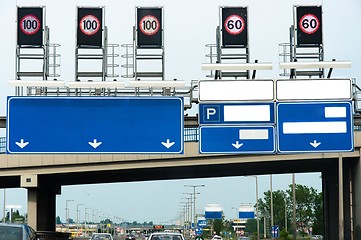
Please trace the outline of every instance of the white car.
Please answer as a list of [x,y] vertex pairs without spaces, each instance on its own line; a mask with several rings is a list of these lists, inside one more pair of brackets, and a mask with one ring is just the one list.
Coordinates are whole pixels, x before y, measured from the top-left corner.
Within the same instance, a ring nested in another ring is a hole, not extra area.
[[222,240],[222,237],[217,235],[214,235],[212,239],[213,240]]
[[174,232],[154,232],[156,233],[152,233],[149,237],[148,240],[185,240],[182,234]]
[[111,234],[107,233],[94,233],[91,238],[91,240],[113,240],[113,238]]

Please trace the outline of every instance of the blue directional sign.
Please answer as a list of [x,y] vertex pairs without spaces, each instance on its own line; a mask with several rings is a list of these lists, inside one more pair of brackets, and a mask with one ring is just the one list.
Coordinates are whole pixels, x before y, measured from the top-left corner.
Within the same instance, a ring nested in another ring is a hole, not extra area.
[[238,126],[201,126],[199,129],[200,136],[199,145],[200,149],[200,153],[262,153],[274,153],[276,149],[275,145],[274,126],[248,126],[240,125]]
[[202,227],[206,227],[207,225],[207,220],[203,219],[205,220],[198,220],[197,226]]
[[183,99],[178,97],[8,97],[7,120],[7,153],[14,153],[183,153],[183,128],[184,116]]
[[350,101],[340,102],[303,102],[281,103],[277,103],[277,130],[278,152],[283,153],[310,152],[346,152],[354,150],[352,104]]
[[280,237],[280,233],[279,226],[277,225],[273,225],[275,226],[271,226],[271,234],[272,238],[278,238]]
[[255,103],[199,103],[199,125],[208,124],[244,124],[255,123],[260,124],[275,123],[274,112],[275,104],[272,102],[268,102],[262,103],[259,102]]

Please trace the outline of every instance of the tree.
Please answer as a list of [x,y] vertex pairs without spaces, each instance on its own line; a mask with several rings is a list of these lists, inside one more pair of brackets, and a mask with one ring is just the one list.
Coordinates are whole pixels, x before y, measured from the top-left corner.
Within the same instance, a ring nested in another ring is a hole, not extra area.
[[223,229],[223,223],[222,219],[214,219],[213,222],[213,229],[216,233],[217,235],[221,235],[220,234]]
[[57,216],[56,219],[56,224],[62,224],[61,220],[59,216]]
[[[286,227],[285,226],[285,204],[286,196],[285,192],[281,190],[276,190],[278,191],[273,191],[272,195],[273,197],[273,219],[274,225],[279,225],[281,229]],[[271,206],[270,195],[270,191],[268,191],[264,193],[264,200],[260,199],[258,200],[259,202],[259,211],[261,216],[266,217],[268,229],[270,229],[271,223],[271,209],[270,211]]]
[[318,194],[315,199],[315,214],[314,216],[312,228],[313,228],[313,234],[324,235],[324,228],[323,209],[323,194],[322,192]]
[[[298,229],[309,229],[312,225],[315,219],[316,213],[316,206],[322,209],[322,202],[316,201],[318,193],[314,188],[297,184],[295,185],[296,195],[296,220]],[[289,185],[290,189],[287,190],[288,198],[288,202],[292,203],[293,196],[292,189],[292,185]],[[319,215],[317,218],[320,219]]]

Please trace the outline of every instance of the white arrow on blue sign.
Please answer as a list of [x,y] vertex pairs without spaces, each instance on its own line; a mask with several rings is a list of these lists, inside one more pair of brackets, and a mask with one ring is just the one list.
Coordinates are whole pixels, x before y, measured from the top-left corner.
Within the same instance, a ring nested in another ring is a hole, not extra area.
[[275,146],[274,127],[272,126],[248,126],[240,125],[238,126],[202,126],[199,128],[200,132],[200,139],[199,141],[200,153],[274,153],[276,148]]
[[347,152],[354,151],[352,104],[350,101],[340,102],[303,102],[281,103],[277,103],[276,109],[277,117],[277,130],[278,152],[282,153],[315,152]]
[[7,153],[14,153],[183,153],[183,132],[184,112],[183,99],[178,97],[44,97],[9,97],[7,113]]

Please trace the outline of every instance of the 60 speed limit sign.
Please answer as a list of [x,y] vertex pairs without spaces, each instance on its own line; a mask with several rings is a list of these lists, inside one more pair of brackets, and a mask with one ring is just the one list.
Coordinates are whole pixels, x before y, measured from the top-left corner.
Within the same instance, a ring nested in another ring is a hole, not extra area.
[[300,18],[299,25],[301,31],[307,34],[312,34],[316,32],[319,28],[320,26],[320,22],[318,18],[313,14],[305,14]]
[[234,14],[232,15],[231,15],[225,20],[224,25],[225,29],[229,34],[236,35],[240,34],[244,29],[245,27],[245,23],[244,19],[241,16]]
[[25,15],[20,21],[20,28],[23,33],[27,35],[33,35],[37,33],[40,29],[41,28],[41,24],[38,18],[35,16],[31,14],[27,14],[29,15]]
[[96,16],[92,15],[86,15],[80,20],[79,25],[80,29],[84,34],[88,35],[92,35],[96,34],[99,30],[101,26],[99,19]]
[[159,31],[160,27],[160,23],[158,19],[155,16],[151,15],[146,15],[141,19],[139,23],[139,27],[142,33],[143,33],[146,35],[153,35],[157,33]]

